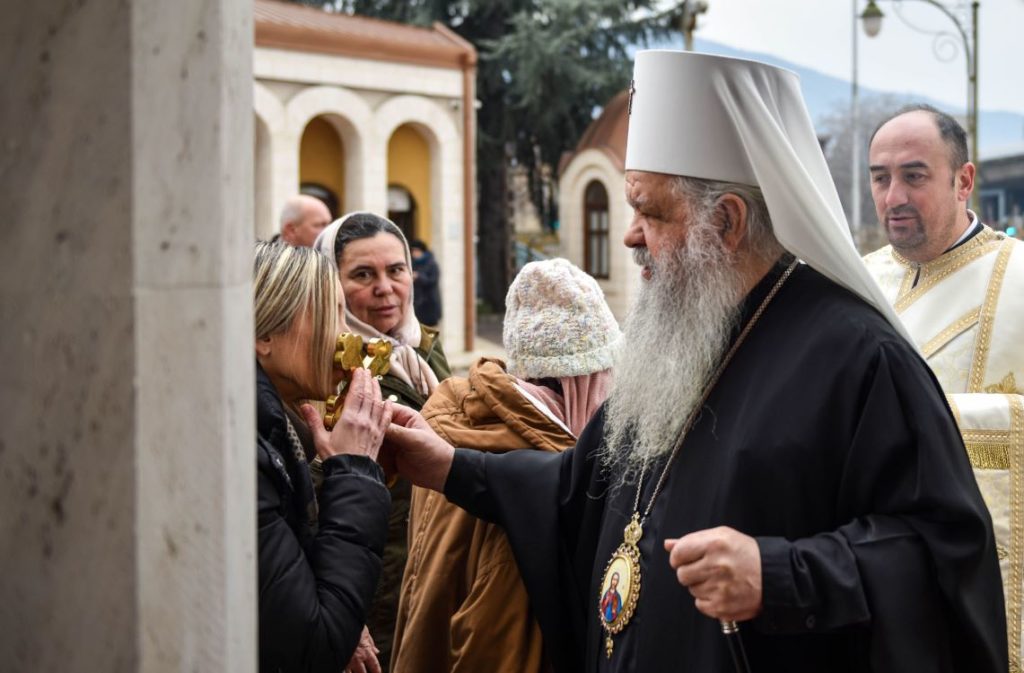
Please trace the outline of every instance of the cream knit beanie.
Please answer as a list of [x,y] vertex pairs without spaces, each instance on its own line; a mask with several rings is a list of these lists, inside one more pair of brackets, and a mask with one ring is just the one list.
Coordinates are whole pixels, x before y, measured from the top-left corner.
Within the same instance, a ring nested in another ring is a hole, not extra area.
[[565,259],[551,259],[525,265],[512,282],[507,295],[503,335],[504,347],[508,355],[507,372],[522,379],[558,378],[587,375],[610,368],[622,338],[617,322],[606,304],[602,290],[593,278]]

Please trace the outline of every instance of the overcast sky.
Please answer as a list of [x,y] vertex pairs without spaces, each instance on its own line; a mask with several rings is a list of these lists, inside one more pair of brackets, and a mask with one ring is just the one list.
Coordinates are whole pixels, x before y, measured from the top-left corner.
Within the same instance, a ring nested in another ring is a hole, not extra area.
[[[768,53],[846,79],[851,79],[853,0],[707,0],[710,9],[700,18],[699,37],[749,50]],[[950,62],[941,62],[933,52],[933,38],[916,32],[902,22],[893,9],[894,0],[878,0],[878,5],[885,14],[880,35],[873,39],[859,33],[859,80],[862,86],[896,92],[923,95],[965,108],[967,86],[966,61],[958,37],[956,54]],[[981,0],[979,12],[979,98],[982,109],[1024,113],[1024,0]],[[937,9],[920,0],[902,0],[902,15],[925,30],[954,29],[953,23]],[[970,10],[959,13],[969,34]],[[868,0],[857,0],[861,11]],[[948,6],[956,6],[956,0],[945,0]]]

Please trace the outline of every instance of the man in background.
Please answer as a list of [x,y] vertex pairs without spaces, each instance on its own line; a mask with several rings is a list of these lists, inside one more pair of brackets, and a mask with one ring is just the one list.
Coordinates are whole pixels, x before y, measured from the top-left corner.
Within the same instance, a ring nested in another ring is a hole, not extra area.
[[281,239],[293,246],[312,247],[317,236],[331,221],[331,215],[326,205],[317,198],[303,194],[299,194],[288,199],[281,213],[279,234]]
[[439,269],[435,257],[422,240],[416,239],[410,242],[414,280],[414,312],[421,323],[432,326],[437,326],[441,319],[442,313],[439,286]]
[[977,480],[994,521],[1007,610],[1010,670],[1020,670],[1021,653],[1022,570],[1024,566],[1024,512],[1018,503],[1024,501],[1024,482],[1019,478],[1024,452],[1024,299],[1024,245],[983,224],[966,205],[974,188],[975,166],[968,160],[966,132],[955,119],[926,104],[903,108],[879,126],[871,138],[869,153],[870,183],[878,217],[891,244],[865,257],[866,264],[939,381],[955,414]]

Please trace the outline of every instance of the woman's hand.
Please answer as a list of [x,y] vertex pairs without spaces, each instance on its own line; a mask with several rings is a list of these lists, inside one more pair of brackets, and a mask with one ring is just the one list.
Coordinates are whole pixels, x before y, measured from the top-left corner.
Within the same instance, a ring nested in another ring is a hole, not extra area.
[[445,440],[438,436],[420,414],[410,408],[396,405],[393,409],[393,422],[388,429],[380,461],[388,474],[396,471],[407,478],[415,485],[442,492],[453,461],[454,449]]
[[325,429],[318,413],[310,404],[302,405],[301,412],[312,433],[316,450],[322,461],[337,454],[365,455],[376,461],[381,442],[392,418],[392,406],[390,402],[382,400],[380,386],[368,370],[359,368],[353,370],[340,418],[330,432]]
[[380,650],[376,647],[368,628],[364,626],[359,642],[353,655],[348,665],[345,670],[346,673],[381,673],[381,668],[377,656]]

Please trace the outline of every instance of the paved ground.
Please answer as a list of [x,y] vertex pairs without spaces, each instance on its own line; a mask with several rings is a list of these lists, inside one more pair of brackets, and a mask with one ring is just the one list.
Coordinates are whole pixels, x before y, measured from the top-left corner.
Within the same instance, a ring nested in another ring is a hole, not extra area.
[[465,376],[468,372],[469,366],[479,358],[483,356],[505,358],[505,353],[502,346],[502,332],[503,314],[484,314],[478,316],[474,351],[449,357],[449,362],[455,376]]

